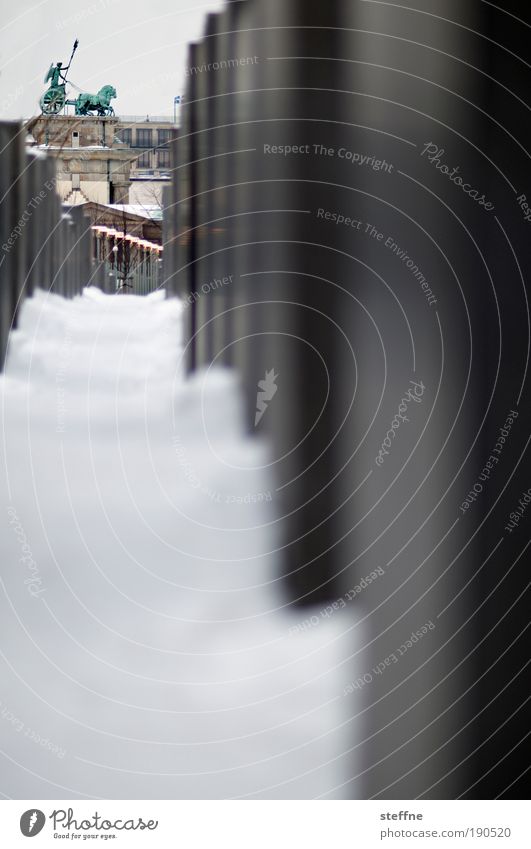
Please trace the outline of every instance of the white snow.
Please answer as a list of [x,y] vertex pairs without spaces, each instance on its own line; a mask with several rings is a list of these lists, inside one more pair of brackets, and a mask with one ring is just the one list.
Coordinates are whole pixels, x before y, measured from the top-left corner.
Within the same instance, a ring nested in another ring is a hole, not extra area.
[[134,215],[141,217],[148,218],[152,220],[162,220],[163,216],[163,212],[160,205],[146,203],[148,204],[103,204],[108,207],[108,208]]
[[0,546],[2,573],[0,624],[1,639],[0,748],[3,752],[0,791],[11,798],[284,798],[343,797],[343,785],[353,773],[351,718],[357,699],[342,693],[357,673],[349,660],[361,638],[353,620],[340,612],[303,631],[293,627],[316,611],[292,612],[278,588],[280,545],[276,530],[275,482],[268,466],[268,446],[245,435],[239,385],[233,373],[214,368],[185,381],[182,359],[181,304],[159,292],[146,297],[112,297],[90,288],[72,302],[40,290],[23,305],[0,386],[3,419],[1,441],[3,524]]

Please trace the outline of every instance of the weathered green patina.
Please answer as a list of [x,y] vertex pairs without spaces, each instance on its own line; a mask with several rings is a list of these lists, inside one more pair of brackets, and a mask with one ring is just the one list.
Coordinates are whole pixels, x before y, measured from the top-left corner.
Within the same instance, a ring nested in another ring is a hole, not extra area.
[[68,65],[64,68],[61,62],[51,65],[44,79],[45,84],[49,82],[49,87],[41,97],[39,103],[43,114],[51,115],[58,114],[65,105],[74,105],[76,114],[81,116],[95,114],[101,116],[110,116],[115,114],[110,102],[116,95],[116,89],[111,85],[104,85],[97,94],[81,92],[75,100],[66,99],[66,90],[67,74],[79,42],[76,38]]
[[76,115],[87,115],[94,112],[99,115],[113,115],[114,111],[110,104],[110,100],[116,97],[116,89],[111,85],[106,85],[96,94],[84,93],[80,93],[76,101],[74,101]]

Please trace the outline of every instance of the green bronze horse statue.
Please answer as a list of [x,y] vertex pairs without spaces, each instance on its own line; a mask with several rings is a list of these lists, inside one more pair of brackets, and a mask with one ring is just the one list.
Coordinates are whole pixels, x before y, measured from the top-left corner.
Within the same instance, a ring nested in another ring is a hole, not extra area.
[[97,94],[93,94],[81,92],[75,102],[75,115],[89,115],[95,113],[102,116],[109,115],[114,115],[114,111],[110,104],[111,99],[116,97],[116,89],[111,85],[107,85],[102,87]]

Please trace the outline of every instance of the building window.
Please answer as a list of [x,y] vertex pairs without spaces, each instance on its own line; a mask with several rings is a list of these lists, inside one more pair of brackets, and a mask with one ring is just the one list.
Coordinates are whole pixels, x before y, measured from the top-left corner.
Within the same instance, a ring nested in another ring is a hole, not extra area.
[[158,129],[158,146],[167,148],[169,143],[171,139],[171,131],[167,129]]
[[132,142],[132,132],[131,128],[123,129],[119,130],[118,136],[123,143],[131,148]]
[[137,129],[136,134],[136,146],[139,147],[149,148],[152,147],[152,129]]
[[145,151],[138,156],[136,162],[136,168],[151,168],[151,151]]
[[160,169],[164,168],[165,169],[170,167],[170,151],[166,149],[160,149],[157,151],[158,161],[158,168]]

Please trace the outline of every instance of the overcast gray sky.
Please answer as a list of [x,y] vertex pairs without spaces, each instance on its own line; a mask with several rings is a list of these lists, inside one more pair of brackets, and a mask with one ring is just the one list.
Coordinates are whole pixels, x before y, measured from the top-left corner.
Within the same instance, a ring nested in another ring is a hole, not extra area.
[[[105,84],[113,84],[117,91],[117,97],[113,104],[117,115],[173,115],[173,95],[182,93],[184,86],[184,69],[187,43],[201,36],[205,13],[223,8],[224,0],[68,0],[13,0],[4,3],[0,28],[0,119],[27,117],[40,113],[38,101],[45,88],[43,78],[51,62],[61,61],[67,64],[75,38],[79,38],[79,46],[67,78],[85,91],[96,92]],[[72,99],[78,92],[71,90]]]

